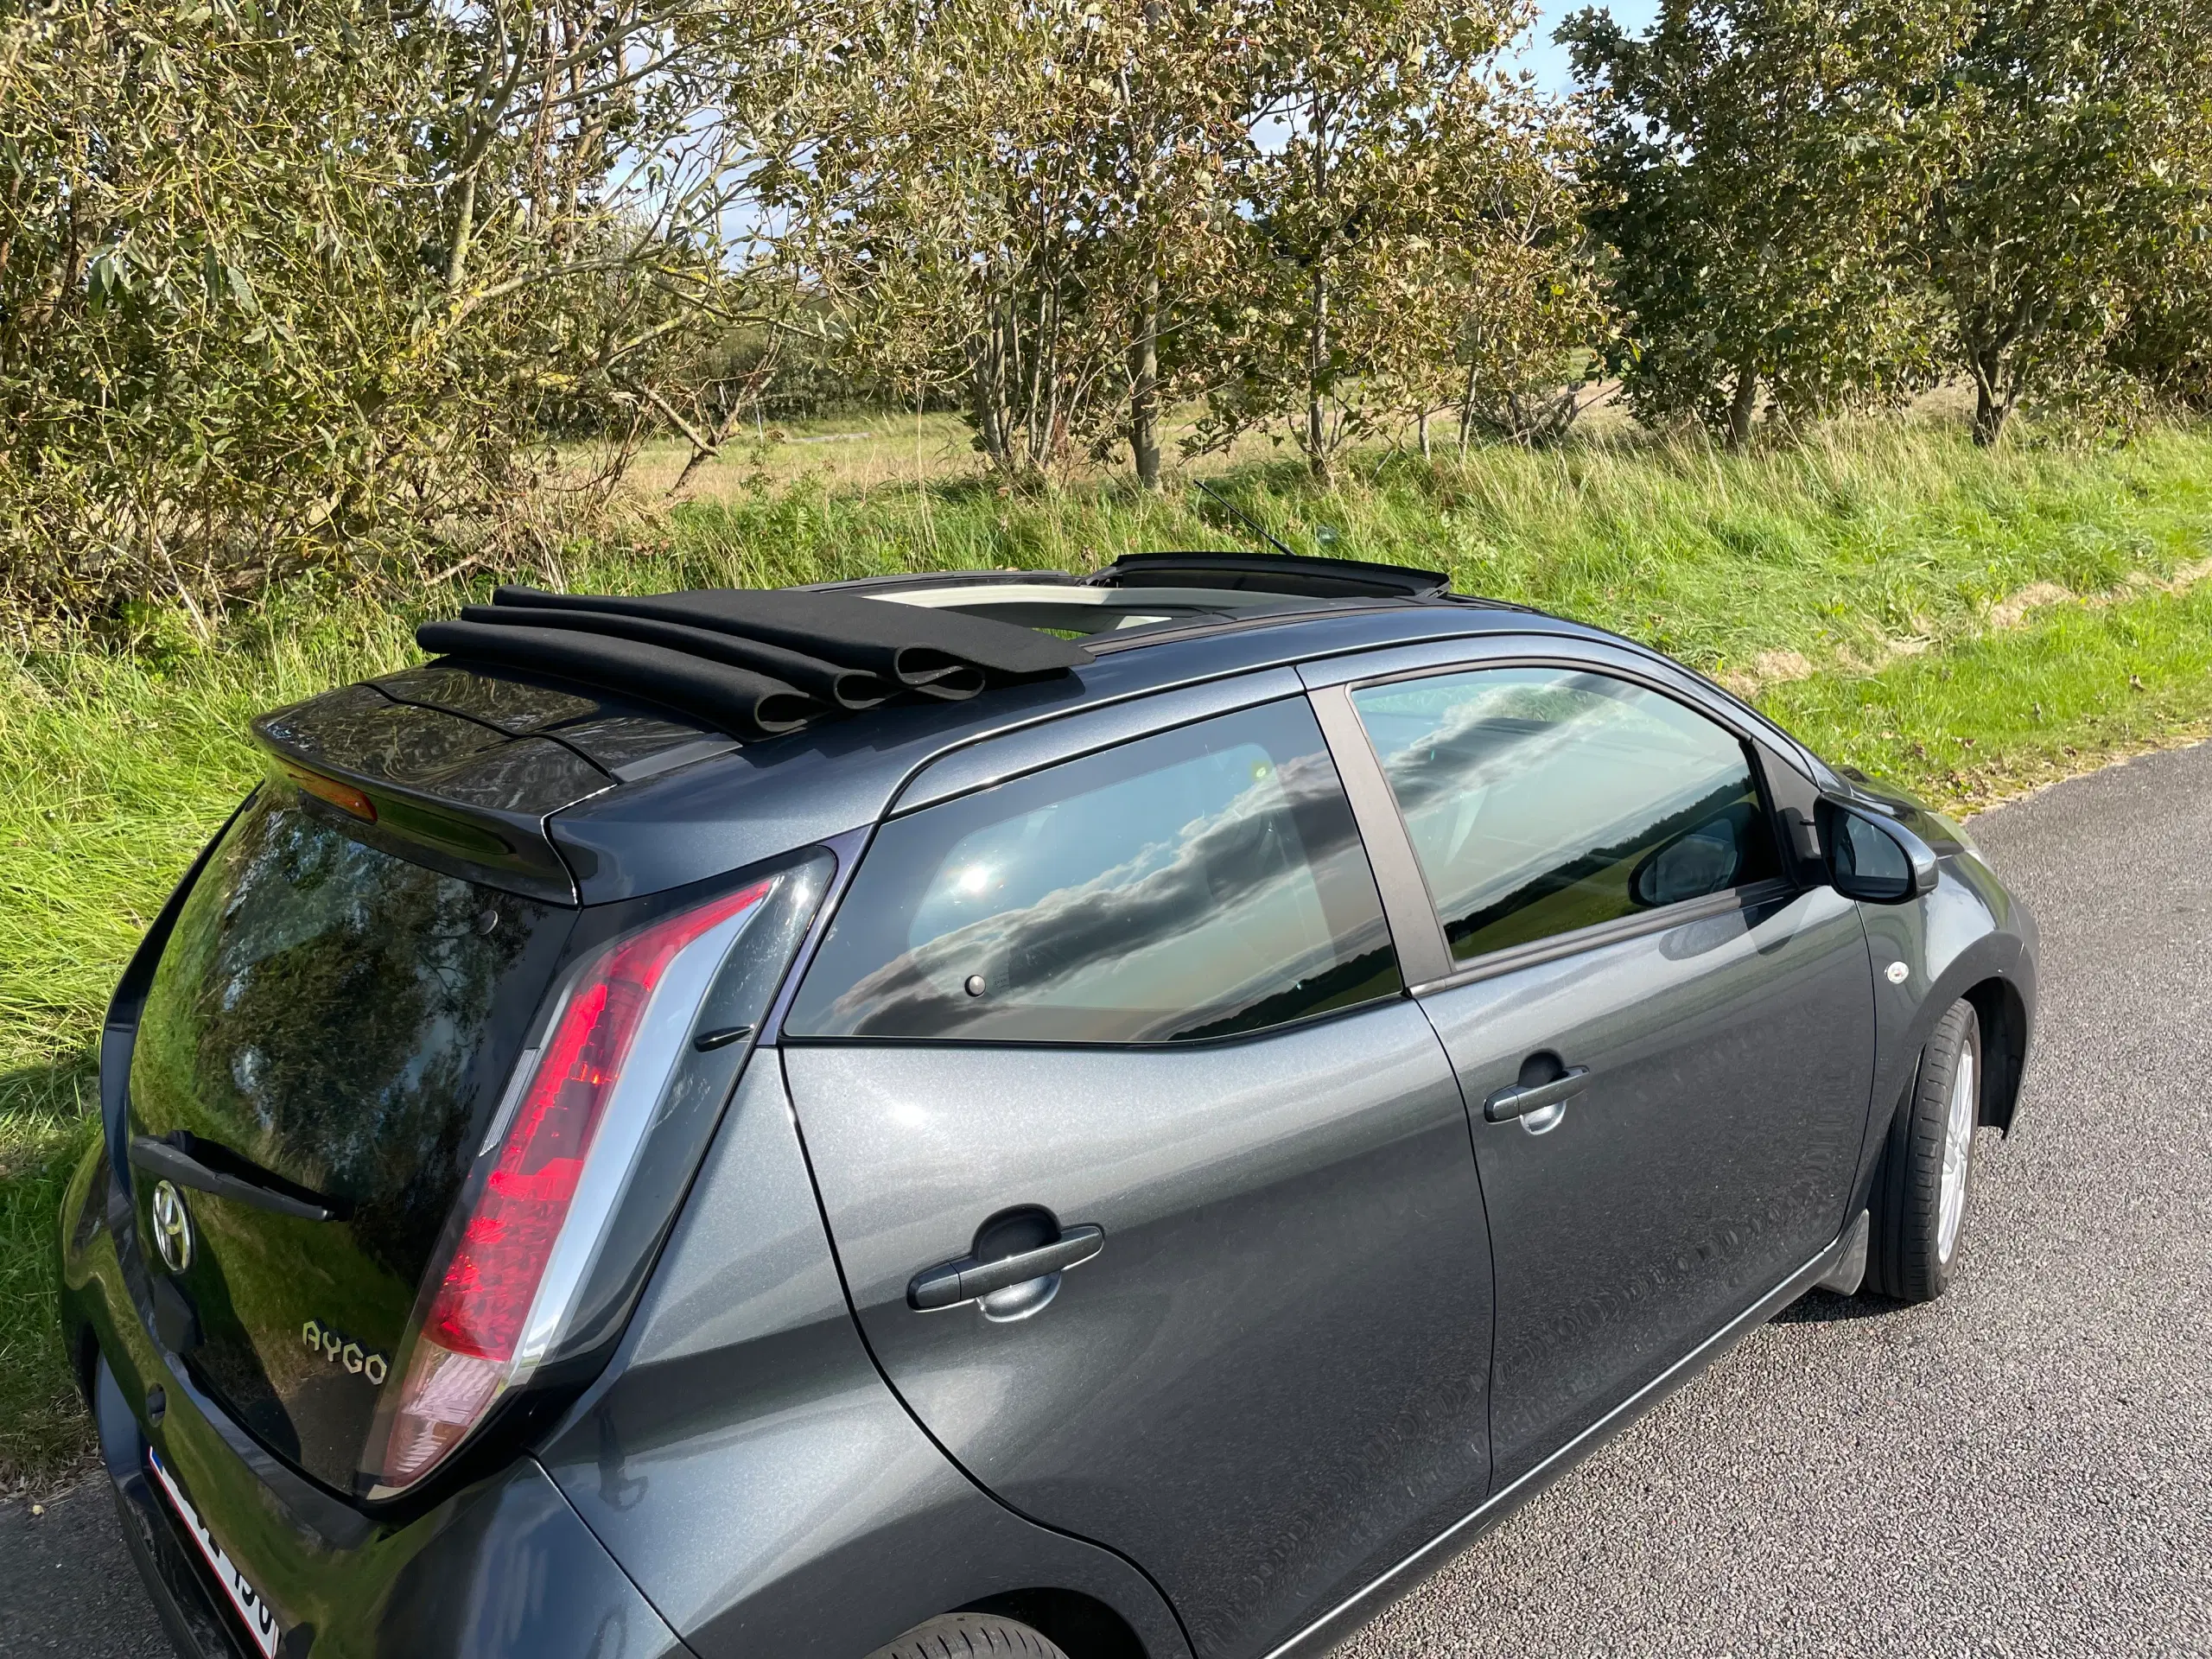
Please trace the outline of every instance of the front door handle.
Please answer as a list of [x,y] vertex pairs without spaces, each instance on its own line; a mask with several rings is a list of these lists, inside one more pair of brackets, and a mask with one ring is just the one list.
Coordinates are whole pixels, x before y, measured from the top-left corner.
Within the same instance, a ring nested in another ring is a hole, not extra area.
[[1571,1067],[1557,1077],[1545,1083],[1503,1087],[1486,1097],[1484,1108],[1485,1120],[1495,1122],[1523,1117],[1559,1106],[1584,1090],[1589,1076],[1587,1066]]
[[983,1299],[996,1293],[1060,1274],[1096,1256],[1103,1249],[1103,1229],[1095,1225],[1076,1225],[1063,1230],[1058,1238],[1032,1249],[982,1262],[972,1255],[928,1268],[914,1276],[907,1290],[908,1306],[918,1311],[939,1310]]

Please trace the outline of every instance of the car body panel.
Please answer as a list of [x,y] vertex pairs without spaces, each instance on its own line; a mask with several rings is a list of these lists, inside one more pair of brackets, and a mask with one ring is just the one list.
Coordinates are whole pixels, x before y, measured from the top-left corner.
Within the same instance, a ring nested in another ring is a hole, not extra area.
[[1111,1553],[1031,1524],[987,1497],[946,1459],[886,1387],[853,1323],[806,1172],[773,1051],[750,1067],[620,1357],[548,1439],[541,1458],[577,1510],[702,1659],[774,1652],[781,1659],[855,1659],[935,1611],[1044,1585],[1075,1591],[1111,1608],[1154,1656],[1185,1652],[1172,1611],[1143,1575]]
[[[1160,1580],[1203,1656],[1253,1656],[1294,1631],[1312,1597],[1345,1593],[1478,1501],[1485,1489],[1491,1274],[1481,1205],[1461,1103],[1440,1047],[1416,1007],[1398,1001],[1244,1040],[1128,1050],[786,1042],[785,1072],[847,1281],[871,1349],[918,1419],[976,1479],[1027,1516],[1126,1553]],[[1064,1224],[1103,1226],[1105,1243],[1033,1316],[1001,1322],[974,1304],[918,1313],[906,1298],[916,1271],[963,1255],[988,1217],[1022,1205],[1043,1206]]]
[[[73,1338],[97,1344],[88,1388],[109,1478],[119,1498],[129,1541],[166,1626],[184,1653],[216,1659],[257,1653],[150,1471],[146,1452],[153,1446],[228,1555],[275,1611],[286,1638],[279,1655],[336,1659],[372,1655],[441,1659],[525,1654],[555,1659],[620,1653],[651,1659],[682,1653],[677,1640],[531,1457],[518,1457],[404,1524],[378,1524],[275,1464],[206,1399],[131,1313],[130,1274],[109,1221],[129,1231],[127,1202],[103,1203],[105,1171],[96,1154],[71,1189],[77,1216],[64,1263],[65,1311]],[[147,1402],[157,1389],[163,1407],[156,1423]]]
[[[1863,1139],[1873,1056],[1873,1014],[1864,931],[1853,903],[1826,889],[1781,895],[1429,995],[1421,1000],[1452,1056],[1471,1108],[1500,1286],[1491,1427],[1498,1479],[1515,1479],[1772,1288],[1841,1230]],[[1525,1057],[1541,1051],[1589,1071],[1587,1084],[1552,1128],[1535,1135],[1519,1121],[1481,1122],[1479,1103],[1514,1082]]]
[[[2003,1069],[1987,1065],[1981,1121],[2008,1128],[2033,1023],[2037,996],[2035,925],[2029,914],[1971,855],[1942,858],[1936,890],[1901,906],[1863,906],[1874,971],[1878,1059],[1870,1109],[1870,1135],[1861,1173],[1870,1182],[1882,1135],[1916,1073],[1922,1050],[1935,1027],[1953,1003],[1978,987],[2004,987],[2007,1022],[2018,1025]],[[1893,963],[1904,965],[1904,976],[1892,983],[1886,971]],[[1980,1009],[1986,1027],[1991,1009]]]
[[[1518,1478],[1761,1296],[1841,1230],[1855,1186],[1875,1057],[1872,990],[1862,908],[1824,886],[1796,892],[1786,880],[1704,899],[1446,967],[1435,982],[1414,988],[1451,1055],[1468,1106],[1490,1218],[1498,1287],[1491,1408],[1492,1455],[1500,1484]],[[1770,766],[1778,733],[1696,677],[1621,642],[1503,633],[1341,656],[1300,670],[1319,706],[1355,686],[1535,663],[1587,668],[1660,690],[1764,753],[1746,762]],[[1588,1080],[1554,1120],[1484,1122],[1481,1103],[1545,1061],[1587,1070]],[[1372,771],[1374,746],[1350,707],[1327,726],[1341,770]],[[1368,843],[1404,842],[1404,823],[1386,784],[1360,804]],[[1418,868],[1389,897],[1394,930],[1438,924]]]
[[1337,1649],[1359,1625],[1432,1576],[1473,1543],[1682,1387],[1737,1344],[1815,1287],[1847,1253],[1847,1239],[1837,1239],[1722,1329],[1715,1332],[1619,1404],[1516,1478],[1494,1484],[1491,1494],[1479,1505],[1342,1601],[1319,1610],[1311,1622],[1263,1659],[1317,1659]]

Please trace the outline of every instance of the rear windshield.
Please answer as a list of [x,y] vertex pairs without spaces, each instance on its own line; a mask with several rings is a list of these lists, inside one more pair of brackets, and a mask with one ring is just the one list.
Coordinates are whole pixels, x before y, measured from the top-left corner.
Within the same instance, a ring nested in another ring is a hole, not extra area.
[[411,1283],[426,1262],[467,1162],[467,1135],[503,1081],[574,913],[441,874],[360,844],[288,791],[265,788],[226,834],[186,902],[155,977],[131,1066],[132,1116],[142,1133],[188,1132],[345,1205],[353,1246],[385,1271]]

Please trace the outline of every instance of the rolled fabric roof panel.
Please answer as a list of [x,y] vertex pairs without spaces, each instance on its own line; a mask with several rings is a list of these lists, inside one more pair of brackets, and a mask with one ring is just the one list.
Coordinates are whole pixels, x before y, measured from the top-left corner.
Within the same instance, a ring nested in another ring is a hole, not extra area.
[[702,718],[741,738],[787,734],[826,710],[825,705],[788,683],[736,665],[705,659],[658,645],[564,629],[456,621],[428,623],[416,629],[417,645],[434,653],[564,677],[652,699]]
[[898,683],[863,669],[852,668],[742,636],[620,613],[563,607],[469,605],[461,611],[462,622],[505,627],[520,626],[557,629],[627,639],[753,671],[784,683],[818,700],[853,713],[875,707],[902,689]]
[[745,637],[895,679],[909,688],[925,688],[971,667],[995,679],[1022,679],[1065,672],[1094,660],[1088,648],[1069,640],[1008,623],[849,594],[785,590],[709,589],[639,597],[558,594],[528,588],[500,587],[493,594],[495,606],[579,610],[637,616]]
[[963,701],[976,696],[984,688],[987,677],[982,670],[963,664],[950,668],[925,681],[905,685],[901,689],[919,696],[950,702]]

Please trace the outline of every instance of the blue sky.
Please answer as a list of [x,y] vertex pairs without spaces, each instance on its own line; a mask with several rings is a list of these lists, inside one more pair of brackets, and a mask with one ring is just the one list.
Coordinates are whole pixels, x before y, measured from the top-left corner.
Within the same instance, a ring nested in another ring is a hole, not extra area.
[[1649,26],[1656,16],[1657,0],[1540,0],[1540,16],[1523,60],[1536,73],[1541,84],[1549,90],[1566,91],[1572,87],[1573,79],[1567,52],[1551,42],[1551,33],[1565,17],[1591,3],[1603,4],[1624,27],[1637,32]]

